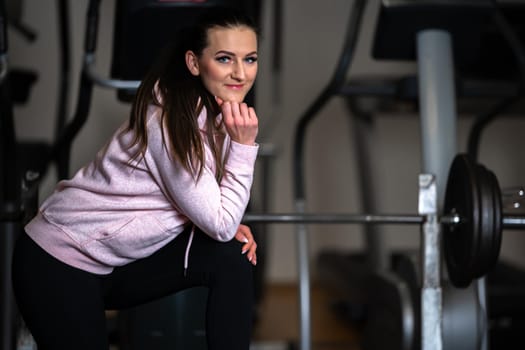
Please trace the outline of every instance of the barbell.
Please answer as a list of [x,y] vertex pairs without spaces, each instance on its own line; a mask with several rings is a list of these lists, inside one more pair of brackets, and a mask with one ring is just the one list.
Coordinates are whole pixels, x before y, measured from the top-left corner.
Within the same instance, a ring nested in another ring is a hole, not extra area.
[[[457,154],[453,160],[448,174],[443,209],[443,214],[439,218],[439,222],[442,226],[444,258],[450,280],[453,285],[459,288],[467,288],[474,279],[483,277],[498,262],[502,239],[502,232],[504,228],[525,228],[525,217],[503,214],[502,197],[500,187],[496,175],[484,166],[475,162],[466,154]],[[298,213],[278,214],[262,214],[246,213],[242,222],[291,223],[376,224],[423,224],[427,218],[423,215],[397,214],[319,214]]]

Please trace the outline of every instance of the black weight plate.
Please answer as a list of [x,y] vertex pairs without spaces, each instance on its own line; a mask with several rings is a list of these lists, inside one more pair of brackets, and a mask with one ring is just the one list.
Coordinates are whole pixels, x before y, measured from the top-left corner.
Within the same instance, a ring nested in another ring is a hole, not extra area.
[[493,184],[487,169],[482,165],[478,164],[476,167],[478,188],[478,192],[480,207],[480,222],[477,246],[476,249],[475,260],[471,271],[473,279],[483,277],[490,267],[492,255],[494,230],[494,209],[493,205],[494,201],[493,196],[494,194],[492,188]]
[[478,247],[480,228],[480,205],[477,182],[477,173],[475,164],[465,154],[458,154],[454,159],[451,166],[448,177],[444,202],[444,214],[455,214],[459,215],[461,219],[461,223],[454,225],[443,225],[443,234],[444,256],[450,280],[453,285],[460,288],[468,287],[472,280],[472,268],[475,262]]
[[488,175],[492,182],[493,200],[494,222],[493,236],[492,247],[492,256],[491,254],[489,269],[496,265],[497,261],[498,261],[501,248],[502,239],[503,223],[503,215],[502,196],[500,187],[496,176],[492,171],[488,170]]

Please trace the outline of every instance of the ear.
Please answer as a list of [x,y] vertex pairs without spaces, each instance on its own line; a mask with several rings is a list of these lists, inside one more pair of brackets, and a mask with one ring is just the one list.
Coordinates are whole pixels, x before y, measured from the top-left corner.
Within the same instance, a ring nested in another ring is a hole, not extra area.
[[197,56],[193,53],[193,51],[188,50],[185,55],[185,59],[187,67],[192,75],[197,76],[201,73],[200,72]]

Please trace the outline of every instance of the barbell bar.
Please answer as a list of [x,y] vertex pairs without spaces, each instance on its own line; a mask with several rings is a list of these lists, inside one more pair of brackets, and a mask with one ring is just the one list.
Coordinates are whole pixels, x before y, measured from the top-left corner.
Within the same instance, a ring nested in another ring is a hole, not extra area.
[[[296,223],[319,224],[369,224],[373,225],[394,224],[406,224],[408,225],[415,224],[422,225],[426,220],[426,216],[422,215],[400,214],[362,214],[330,213],[322,214],[312,213],[273,213],[269,214],[261,213],[248,213],[243,218],[243,223],[273,223],[292,224]],[[502,219],[503,228],[510,229],[517,229],[515,228],[525,229],[525,217],[514,215],[505,215]],[[457,225],[462,223],[461,217],[456,214],[449,214],[439,218],[440,223],[446,225]]]
[[[444,257],[451,282],[456,287],[467,288],[474,279],[484,276],[496,263],[499,257],[503,229],[525,229],[525,217],[516,215],[506,215],[502,212],[501,193],[498,181],[494,173],[482,165],[474,162],[466,154],[458,154],[453,161],[448,176],[443,210],[444,214],[438,218],[443,228]],[[328,213],[324,214],[312,213],[265,213],[261,214],[247,213],[243,218],[243,223],[273,223],[338,224],[416,224],[421,225],[425,223],[426,215],[396,214],[342,214]]]

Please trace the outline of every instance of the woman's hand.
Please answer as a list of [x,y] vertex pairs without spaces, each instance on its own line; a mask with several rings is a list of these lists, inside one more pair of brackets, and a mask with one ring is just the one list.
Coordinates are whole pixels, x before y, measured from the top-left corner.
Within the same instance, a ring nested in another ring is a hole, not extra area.
[[256,251],[257,245],[254,240],[253,235],[249,227],[245,225],[241,224],[236,232],[235,237],[239,242],[245,243],[242,248],[242,254],[246,254],[248,260],[255,266],[257,262]]
[[224,101],[216,96],[216,100],[221,109],[223,119],[226,129],[232,140],[240,144],[253,145],[255,144],[255,140],[258,132],[258,119],[253,107],[248,107],[246,103],[241,103],[233,101]]

